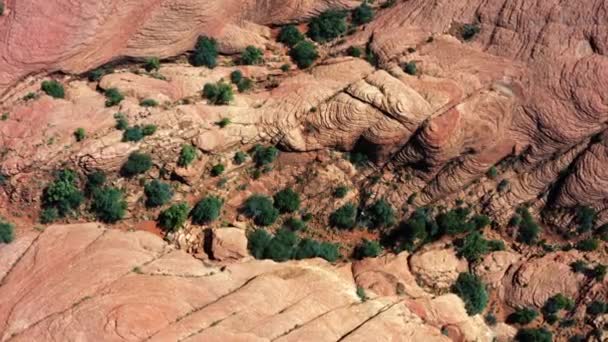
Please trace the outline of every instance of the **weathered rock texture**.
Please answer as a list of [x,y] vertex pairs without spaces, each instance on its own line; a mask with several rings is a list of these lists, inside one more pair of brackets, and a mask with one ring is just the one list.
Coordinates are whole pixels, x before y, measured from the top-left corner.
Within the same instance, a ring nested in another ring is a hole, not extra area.
[[[320,260],[280,263],[268,261],[246,261],[221,268],[209,265],[167,245],[159,238],[147,232],[126,232],[107,230],[95,223],[81,225],[49,227],[33,239],[24,238],[17,244],[0,246],[0,258],[10,262],[10,269],[3,273],[0,290],[0,340],[24,341],[78,340],[129,341],[272,341],[338,341],[384,340],[389,341],[451,341],[440,330],[445,327],[453,340],[491,341],[493,334],[478,317],[467,317],[462,301],[454,294],[416,298],[399,296],[394,293],[374,293],[375,287],[368,288],[369,300],[362,302],[356,294],[356,287],[348,267],[337,268]],[[381,261],[377,273],[396,267]],[[403,258],[395,258],[392,263],[404,262]]]

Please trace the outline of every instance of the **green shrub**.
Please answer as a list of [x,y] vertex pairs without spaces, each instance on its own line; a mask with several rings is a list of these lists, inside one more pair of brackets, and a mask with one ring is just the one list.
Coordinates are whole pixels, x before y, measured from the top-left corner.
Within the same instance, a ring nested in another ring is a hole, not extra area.
[[101,222],[112,223],[119,221],[124,217],[127,204],[123,197],[123,192],[117,188],[109,187],[105,187],[95,191],[91,205],[91,210]]
[[280,69],[284,72],[288,72],[290,69],[290,65],[286,63],[286,64],[281,65]]
[[136,126],[128,127],[128,128],[124,130],[122,140],[124,142],[137,142],[143,139],[144,137],[143,131],[141,127],[137,125]]
[[49,80],[51,81],[43,81],[41,85],[41,90],[45,92],[48,95],[54,98],[63,98],[65,97],[65,93],[63,85],[58,82],[54,80]]
[[608,303],[602,301],[596,300],[594,300],[594,301],[587,305],[586,312],[588,315],[595,316],[601,315],[607,313],[608,313]]
[[486,176],[491,179],[495,179],[498,175],[498,172],[496,167],[492,166],[486,173]]
[[268,232],[263,229],[257,229],[248,235],[248,248],[252,256],[253,256],[257,259],[264,259],[264,251],[272,239],[273,237]]
[[408,62],[403,66],[403,70],[408,74],[414,76],[417,74],[417,66],[415,62],[411,61],[412,62]]
[[111,107],[117,105],[124,100],[124,95],[116,88],[110,88],[105,91],[106,102],[105,103],[106,107]]
[[361,49],[357,47],[352,46],[348,48],[347,53],[350,56],[358,58],[362,55],[362,53]]
[[75,172],[68,169],[58,171],[53,182],[48,185],[43,191],[42,201],[42,205],[44,209],[52,208],[56,209],[58,217],[63,217],[75,210],[80,206],[84,197],[78,187],[77,180],[77,176]]
[[588,267],[586,262],[582,260],[578,260],[570,264],[571,270],[576,273],[584,273],[588,271]]
[[0,1],[0,15],[1,17],[4,13],[4,5],[3,1]]
[[170,185],[157,180],[153,180],[146,184],[144,188],[144,192],[146,196],[146,207],[156,207],[161,206],[168,202],[173,196],[173,191]]
[[493,252],[496,251],[503,251],[506,249],[504,241],[500,240],[489,240],[488,242],[488,246],[489,250]]
[[275,261],[280,262],[286,261],[292,258],[294,254],[294,250],[299,241],[299,240],[295,233],[289,230],[281,228],[277,231],[275,235],[270,242],[266,247],[264,251],[264,258],[271,259]]
[[487,325],[490,326],[495,326],[497,323],[497,319],[495,315],[491,313],[488,313],[488,314],[484,316],[484,320]]
[[247,157],[246,153],[242,152],[243,151],[240,151],[236,152],[233,159],[235,164],[237,165],[241,165],[242,164],[246,161]]
[[507,189],[509,185],[509,181],[506,179],[502,179],[499,183],[497,187],[498,192],[503,192]]
[[102,68],[95,69],[89,72],[87,76],[89,81],[94,82],[100,81],[102,77],[108,74],[115,72],[111,69],[110,69],[102,67]]
[[368,5],[366,1],[363,2],[363,3],[352,12],[352,23],[355,25],[360,25],[368,23],[373,20],[374,14],[374,12],[372,8]]
[[123,113],[116,113],[114,116],[114,117],[116,121],[116,129],[121,130],[125,130],[127,129],[129,125],[127,120]]
[[310,67],[319,56],[319,55],[315,46],[313,43],[306,41],[302,41],[294,46],[289,52],[290,56],[296,64],[300,69],[304,69]]
[[464,24],[461,29],[460,33],[462,38],[466,41],[468,41],[474,38],[480,31],[480,29],[478,25],[474,24]]
[[230,124],[231,122],[232,121],[228,118],[223,118],[219,121],[215,124],[221,128],[224,128]]
[[154,107],[158,106],[158,102],[156,100],[148,98],[149,99],[144,99],[140,101],[140,106],[145,107]]
[[278,41],[290,47],[294,46],[305,38],[304,36],[298,29],[295,25],[289,25],[282,27],[278,36]]
[[192,218],[192,222],[195,224],[202,225],[210,223],[218,219],[221,213],[221,209],[223,205],[223,200],[216,196],[207,196],[199,201],[192,210],[190,214]]
[[84,129],[85,128],[78,128],[74,131],[74,135],[77,142],[79,142],[83,141],[86,137],[86,133]]
[[303,215],[302,216],[302,220],[305,222],[309,222],[311,221],[313,217],[312,213],[308,212]]
[[274,162],[279,155],[279,151],[276,147],[272,146],[265,147],[260,145],[257,145],[253,148],[252,153],[253,159],[256,164],[256,166],[260,167],[265,166]]
[[394,225],[396,220],[395,217],[395,212],[392,206],[384,199],[379,199],[381,200],[376,201],[372,206],[368,208],[367,213],[371,219],[371,223],[374,228],[385,227],[389,227]]
[[224,172],[225,168],[225,167],[222,163],[214,165],[211,169],[211,175],[215,177],[216,177],[220,175]]
[[348,203],[334,211],[330,216],[330,224],[333,226],[344,229],[350,229],[354,228],[356,224],[357,213],[357,209],[352,203]]
[[284,222],[284,227],[285,227],[293,231],[301,231],[306,229],[306,223],[303,221],[299,219],[291,217],[292,218],[290,218]]
[[600,265],[597,265],[591,270],[590,275],[598,281],[600,282],[603,281],[607,271],[607,267],[608,266],[599,264]]
[[358,167],[362,167],[366,164],[367,164],[369,160],[366,154],[365,154],[358,152],[353,152],[348,154],[348,159],[351,163],[352,164]]
[[239,70],[235,70],[231,72],[230,77],[231,81],[233,84],[237,84],[242,80],[243,76],[242,72]]
[[40,96],[37,93],[33,92],[28,92],[23,98],[24,101],[28,101],[33,100],[38,98]]
[[243,212],[249,217],[254,219],[254,221],[257,225],[264,226],[269,226],[275,222],[279,215],[279,211],[273,206],[273,202],[270,198],[262,195],[251,195],[246,201],[243,208]]
[[347,194],[349,190],[349,188],[345,186],[338,186],[338,187],[334,189],[333,194],[334,197],[339,198],[344,198]]
[[364,288],[360,286],[357,286],[356,291],[356,293],[359,298],[362,302],[365,302],[368,298],[367,296]]
[[142,153],[136,152],[132,152],[129,156],[127,160],[123,165],[121,169],[121,174],[126,177],[132,177],[136,175],[144,173],[149,170],[152,166],[152,160],[150,155]]
[[587,252],[596,250],[599,246],[599,240],[592,238],[588,238],[590,239],[586,239],[579,241],[576,245],[576,249]]
[[460,273],[455,283],[452,287],[452,291],[460,297],[463,301],[468,314],[472,316],[482,312],[488,303],[488,294],[482,281],[475,275],[468,273]]
[[481,233],[476,231],[470,233],[463,239],[461,244],[457,248],[459,256],[466,258],[470,262],[474,262],[480,259],[481,257],[489,252],[488,240],[485,239]]
[[148,72],[150,72],[154,70],[159,70],[160,66],[160,62],[159,58],[155,57],[148,57],[144,62],[144,69]]
[[251,89],[253,85],[253,81],[249,78],[245,77],[240,80],[237,85],[237,90],[241,93],[245,92]]
[[57,209],[55,208],[46,208],[41,211],[39,218],[40,222],[44,224],[48,224],[53,222],[57,220],[59,218],[59,214]]
[[438,215],[437,214],[436,221],[438,226],[441,233],[449,235],[455,235],[471,231],[475,229],[475,223],[468,219],[470,214],[470,209],[461,207],[457,207],[449,211]]
[[595,233],[596,236],[603,241],[608,242],[608,224],[601,225],[603,226],[598,227]]
[[290,213],[294,212],[299,209],[300,205],[300,198],[298,194],[290,188],[286,188],[278,192],[273,196],[274,200],[274,206],[282,213]]
[[519,226],[518,237],[518,241],[526,244],[531,245],[537,242],[538,237],[540,230],[540,228],[532,216],[529,212],[527,208],[518,208],[518,213],[521,219],[518,225]]
[[142,129],[142,132],[144,136],[149,136],[154,134],[157,130],[157,126],[152,124],[146,124],[148,125],[144,125]]
[[325,242],[320,242],[307,238],[299,240],[296,234],[286,228],[280,228],[274,236],[271,235],[262,229],[258,229],[248,235],[248,248],[253,256],[258,259],[270,259],[280,262],[291,259],[295,259],[299,260],[303,259],[319,257],[331,262],[336,261],[340,256],[339,250],[337,245]]
[[577,228],[578,233],[584,233],[590,231],[594,226],[597,215],[596,211],[592,208],[587,206],[582,206],[577,208],[575,215],[575,222],[579,225],[578,230]]
[[479,215],[479,214],[473,216],[470,221],[473,225],[474,229],[479,230],[487,226],[491,223],[491,221],[489,217],[485,215]]
[[87,196],[91,196],[95,191],[96,190],[102,187],[105,183],[107,179],[107,178],[104,172],[100,170],[97,170],[87,175],[87,182],[85,186],[85,192]]
[[185,203],[179,203],[173,205],[160,213],[158,220],[159,226],[165,230],[173,232],[178,231],[183,226],[187,219],[190,211],[190,207]]
[[254,65],[263,63],[263,51],[260,49],[250,45],[251,46],[247,46],[245,50],[241,53],[241,63],[247,65]]
[[202,93],[204,98],[208,100],[210,104],[217,105],[227,105],[233,100],[234,96],[232,88],[230,85],[221,80],[215,84],[209,83],[205,84]]
[[538,312],[532,308],[528,308],[524,307],[519,309],[513,313],[507,318],[507,322],[512,324],[515,323],[523,325],[529,324],[538,316]]
[[180,150],[180,155],[177,162],[178,166],[183,167],[185,167],[191,164],[197,157],[197,152],[195,147],[191,145],[182,145],[181,152]]
[[311,39],[318,42],[324,42],[333,39],[346,32],[347,28],[345,19],[346,15],[345,12],[329,10],[310,20],[308,27],[309,27],[308,34]]
[[547,300],[544,305],[542,309],[543,314],[546,315],[555,314],[561,310],[565,310],[569,311],[574,308],[574,303],[572,299],[568,298],[562,294],[558,293]]
[[519,342],[552,342],[552,333],[544,328],[535,328],[531,329],[525,328],[527,329],[520,329],[516,335],[515,340]]
[[6,244],[11,243],[14,239],[14,225],[4,220],[0,217],[0,243],[2,243]]
[[382,251],[380,244],[376,241],[370,241],[365,239],[355,248],[354,253],[355,258],[360,260],[366,258],[373,257],[377,257]]
[[214,68],[217,64],[216,59],[218,55],[217,43],[215,39],[204,36],[200,36],[197,41],[195,46],[195,50],[190,59],[190,63],[194,66],[205,66],[209,68]]

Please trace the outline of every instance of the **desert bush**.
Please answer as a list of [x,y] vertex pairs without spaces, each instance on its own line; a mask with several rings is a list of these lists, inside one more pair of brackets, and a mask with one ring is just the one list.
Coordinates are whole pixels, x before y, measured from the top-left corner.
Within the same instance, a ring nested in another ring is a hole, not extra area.
[[586,312],[587,314],[592,316],[596,316],[608,313],[608,303],[602,301],[596,300],[593,301],[587,305]]
[[106,74],[110,74],[114,72],[114,70],[108,68],[102,67],[101,68],[95,69],[88,72],[87,77],[89,81],[94,82],[100,81],[102,77],[106,75]]
[[242,80],[243,76],[242,72],[239,70],[235,70],[231,72],[230,77],[231,81],[233,84],[237,84]]
[[14,239],[14,225],[6,221],[0,217],[0,243],[2,243],[6,244],[11,243]]
[[253,85],[253,81],[250,78],[244,77],[237,83],[237,90],[241,93],[245,92],[251,89]]
[[333,192],[333,196],[337,198],[343,198],[348,194],[349,188],[345,186],[339,186],[335,188]]
[[154,107],[158,106],[158,102],[156,100],[149,98],[148,99],[144,99],[140,101],[140,106],[145,107]]
[[221,80],[217,84],[209,83],[205,84],[202,93],[204,98],[208,100],[210,104],[217,105],[226,105],[230,103],[234,98],[234,94],[231,86]]
[[362,55],[362,51],[361,49],[357,47],[352,46],[348,48],[347,53],[350,56],[358,58]]
[[478,277],[470,273],[460,273],[456,281],[452,287],[452,291],[460,297],[463,301],[468,314],[472,316],[482,312],[487,304],[489,297],[484,284]]
[[269,197],[261,195],[251,195],[246,201],[243,208],[243,212],[249,217],[253,219],[256,224],[262,226],[267,226],[273,224],[279,216],[279,211],[273,206],[273,202]]
[[408,74],[414,76],[417,74],[417,66],[415,62],[411,61],[406,63],[403,65],[403,70]]
[[183,226],[187,219],[190,211],[190,207],[185,203],[179,203],[173,205],[160,213],[158,220],[159,226],[165,230],[168,231],[174,232],[178,230]]
[[603,281],[604,278],[607,272],[607,266],[605,265],[599,264],[594,267],[588,274],[599,282]]
[[41,90],[44,92],[48,95],[54,98],[63,98],[65,97],[65,93],[63,85],[58,82],[54,80],[49,80],[51,81],[43,81],[41,85]]
[[296,234],[290,230],[281,228],[277,231],[275,235],[270,242],[266,247],[264,251],[264,258],[271,259],[278,262],[286,261],[292,258],[294,254],[295,248],[299,241],[299,240]]
[[324,42],[333,39],[346,32],[347,28],[345,19],[346,15],[344,12],[339,11],[329,10],[310,20],[308,27],[309,27],[308,34],[311,39],[318,42]]
[[103,187],[94,192],[91,205],[91,210],[101,222],[114,223],[120,220],[124,217],[127,206],[127,204],[124,198],[122,190],[112,187]]
[[608,242],[608,224],[601,225],[603,226],[598,227],[594,234],[596,236],[603,241]]
[[449,235],[455,235],[471,231],[475,229],[475,224],[469,219],[470,211],[468,208],[458,207],[444,213],[440,213],[436,218],[436,221],[441,233]]
[[225,166],[224,165],[220,163],[221,164],[216,164],[211,168],[211,172],[210,170],[212,176],[216,177],[220,175],[224,172],[225,168]]
[[39,221],[44,224],[48,224],[53,222],[55,221],[59,218],[59,214],[57,209],[55,208],[44,208],[41,212],[39,216]]
[[264,251],[267,245],[269,244],[273,237],[266,230],[262,229],[257,229],[248,235],[248,248],[252,256],[253,256],[257,259],[264,259]]
[[306,223],[300,219],[299,219],[292,217],[285,221],[283,225],[287,228],[293,231],[301,231],[306,229]]
[[488,247],[490,251],[503,251],[506,249],[504,241],[500,240],[489,240],[488,243]]
[[119,112],[114,115],[116,122],[115,128],[119,130],[126,130],[129,126],[128,122],[124,114]]
[[590,231],[594,226],[597,214],[594,208],[586,206],[582,206],[577,208],[575,215],[575,222],[579,225],[578,230],[577,228],[578,233],[584,233]]
[[96,170],[87,175],[87,181],[85,187],[85,193],[87,196],[91,196],[96,190],[102,187],[105,183],[107,179],[107,178],[104,172],[100,170]]
[[377,257],[382,251],[380,244],[376,241],[370,241],[365,239],[355,248],[354,253],[355,258],[360,260],[366,258],[373,257]]
[[255,65],[263,63],[263,51],[260,49],[250,45],[251,46],[247,46],[245,50],[241,53],[241,63],[245,65]]
[[141,127],[137,125],[135,126],[129,127],[124,130],[122,140],[124,142],[137,142],[143,139],[144,137],[143,131]]
[[199,201],[192,210],[190,214],[192,218],[192,223],[200,225],[207,224],[212,222],[219,218],[223,204],[223,200],[216,196],[207,196]]
[[147,124],[143,126],[142,131],[143,135],[145,136],[149,136],[154,134],[157,130],[157,126],[152,124]]
[[291,213],[299,209],[300,205],[300,198],[299,194],[294,191],[294,190],[290,188],[286,188],[278,192],[273,196],[274,200],[274,206],[282,213]]
[[353,10],[352,15],[352,23],[355,25],[360,25],[368,23],[373,20],[374,15],[374,11],[373,10],[367,3],[365,0],[362,4]]
[[281,65],[280,69],[284,72],[286,72],[290,70],[290,65],[286,63],[286,64]]
[[491,179],[493,179],[497,177],[498,176],[498,172],[496,167],[492,166],[486,173],[486,176]]
[[123,165],[121,169],[121,175],[128,177],[132,177],[136,175],[144,173],[149,170],[152,166],[152,160],[149,154],[142,153],[138,152],[134,152],[129,155],[127,161]]
[[278,41],[290,47],[294,46],[301,41],[305,39],[304,35],[301,33],[295,25],[288,25],[282,27],[278,36]]
[[231,119],[229,118],[223,118],[219,121],[215,124],[221,128],[224,128],[228,126],[231,122]]
[[540,228],[532,216],[529,212],[527,208],[522,207],[518,209],[518,214],[521,218],[519,221],[518,241],[526,244],[531,245],[537,242],[538,237],[540,230]]
[[289,52],[290,56],[296,64],[300,69],[304,69],[310,67],[319,56],[319,55],[315,46],[313,43],[306,41],[302,41],[294,46]]
[[47,186],[43,191],[42,200],[42,205],[44,209],[55,208],[58,217],[63,217],[75,210],[80,206],[84,197],[77,184],[77,176],[75,172],[68,169],[57,171],[54,181]]
[[84,128],[77,128],[74,132],[74,136],[77,142],[79,142],[83,141],[86,137],[86,130],[85,132]]
[[235,164],[237,165],[241,165],[242,164],[246,161],[247,157],[247,154],[241,151],[237,151],[239,152],[236,152],[233,159]]
[[599,246],[599,240],[592,238],[588,238],[590,239],[585,239],[577,242],[576,247],[578,250],[586,252],[597,250]]
[[185,167],[191,164],[197,157],[197,152],[195,147],[191,145],[182,145],[182,146],[179,157],[177,162],[178,166],[183,167]]
[[357,210],[356,206],[350,203],[347,203],[333,212],[330,216],[330,224],[333,226],[344,229],[351,229],[355,227],[356,223],[357,214]]
[[195,50],[190,59],[190,63],[194,66],[205,66],[209,68],[214,68],[217,64],[216,60],[218,55],[217,43],[215,39],[204,36],[200,36],[197,41],[195,46]]
[[271,259],[280,262],[291,259],[295,259],[299,260],[303,259],[319,257],[331,262],[336,261],[340,256],[339,250],[337,245],[325,242],[320,242],[307,238],[300,240],[295,233],[285,228],[280,228],[274,236],[262,229],[258,229],[248,235],[248,248],[253,256],[258,259]]
[[466,41],[473,39],[480,31],[480,29],[478,25],[474,24],[464,24],[461,29],[460,33],[462,38]]
[[147,207],[156,207],[161,206],[168,202],[173,196],[173,191],[170,185],[166,183],[161,182],[157,180],[153,180],[147,183],[144,188],[144,192],[146,196],[146,201],[145,203]]
[[544,328],[527,328],[523,329],[519,329],[514,339],[519,342],[552,342],[552,333]]
[[515,323],[523,325],[529,324],[531,322],[538,316],[538,312],[531,308],[524,307],[519,309],[507,317],[507,322],[512,324]]
[[372,227],[376,228],[385,227],[389,227],[395,224],[395,212],[392,206],[384,199],[380,199],[367,209],[366,214],[370,217]]
[[111,107],[117,105],[124,100],[124,95],[116,88],[110,88],[105,91],[106,102],[105,103],[106,107]]
[[542,308],[542,311],[545,316],[555,314],[561,310],[565,310],[569,311],[574,308],[574,303],[572,299],[568,298],[562,294],[558,293],[547,300]]
[[256,166],[260,167],[265,166],[274,162],[279,155],[279,151],[276,147],[272,146],[265,147],[260,145],[257,145],[253,148],[252,153],[253,159],[256,164]]
[[489,252],[488,240],[485,239],[481,233],[476,231],[468,234],[462,241],[457,248],[459,256],[466,258],[470,262],[474,262],[480,259],[481,257]]
[[1,17],[4,13],[4,2],[1,0],[0,1],[0,15]]
[[148,72],[150,72],[154,70],[159,70],[160,66],[160,62],[159,58],[155,57],[148,57],[150,58],[146,58],[144,62],[144,69]]

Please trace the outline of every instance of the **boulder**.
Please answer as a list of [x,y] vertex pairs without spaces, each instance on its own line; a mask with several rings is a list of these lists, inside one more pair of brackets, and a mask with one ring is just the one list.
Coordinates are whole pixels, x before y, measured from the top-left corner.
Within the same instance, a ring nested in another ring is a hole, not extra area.
[[427,289],[438,291],[446,290],[454,283],[460,273],[468,271],[468,264],[466,260],[457,257],[456,252],[453,247],[448,247],[445,242],[437,242],[439,243],[429,244],[410,257],[410,267],[411,271],[417,278],[420,284]]
[[211,242],[210,256],[215,260],[222,261],[234,261],[250,256],[247,248],[248,242],[246,235],[245,230],[238,228],[226,227],[224,228],[220,228],[212,229],[210,238]]

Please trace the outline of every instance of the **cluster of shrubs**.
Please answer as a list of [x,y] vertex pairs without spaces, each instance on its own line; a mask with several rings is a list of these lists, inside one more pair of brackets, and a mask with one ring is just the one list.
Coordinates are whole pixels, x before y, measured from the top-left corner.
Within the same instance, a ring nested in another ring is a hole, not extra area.
[[65,97],[65,93],[64,88],[60,83],[54,80],[49,80],[51,81],[43,81],[41,85],[41,90],[47,94],[48,95],[54,98],[63,98]]
[[602,264],[598,264],[592,268],[587,265],[587,263],[581,260],[577,260],[570,265],[573,272],[585,274],[588,277],[593,278],[601,282],[604,278],[607,272],[607,266]]
[[142,126],[137,125],[126,128],[123,133],[122,142],[137,142],[143,139],[144,137],[152,135],[156,132],[158,126],[150,124]]
[[40,218],[41,222],[45,223],[49,223],[76,211],[84,200],[84,196],[79,187],[77,174],[73,171],[68,169],[64,169],[56,172],[54,180],[43,190],[42,199],[42,210]]
[[558,313],[562,310],[570,311],[574,309],[575,305],[573,300],[567,297],[560,293],[558,293],[547,300],[543,306],[541,310],[545,319],[549,324],[553,324],[558,318]]
[[336,261],[340,256],[338,245],[326,242],[319,242],[310,238],[300,239],[296,233],[286,228],[280,228],[274,236],[263,229],[258,229],[249,234],[248,239],[248,248],[253,256],[257,259],[270,259],[279,262],[295,259],[299,260],[303,259],[319,257],[331,262]]
[[510,220],[509,226],[518,227],[518,235],[517,239],[518,241],[529,245],[533,245],[537,242],[540,231],[540,226],[536,222],[526,207],[521,207],[517,209],[516,215]]
[[196,148],[192,145],[188,144],[184,144],[181,149],[179,157],[177,162],[178,166],[182,167],[186,167],[192,163],[197,157],[197,152]]
[[121,175],[128,178],[147,172],[152,166],[152,160],[150,155],[143,153],[138,152],[134,152],[129,155],[127,161],[123,165],[120,171]]
[[0,243],[4,243],[6,244],[11,243],[14,239],[14,225],[0,217]]
[[553,336],[551,332],[546,329],[541,327],[542,328],[527,328],[518,330],[518,332],[515,337],[515,340],[519,342],[553,342]]
[[218,53],[217,42],[215,39],[204,36],[200,36],[197,41],[194,52],[190,58],[190,63],[194,66],[205,66],[209,68],[214,68],[217,64],[217,59]]
[[177,203],[166,209],[161,212],[157,220],[159,224],[164,230],[173,232],[179,230],[190,216],[192,220],[192,223],[201,225],[210,223],[216,220],[220,217],[223,204],[223,200],[216,196],[206,196],[197,202],[195,206],[191,209],[186,203]]
[[124,95],[116,88],[110,88],[106,90],[105,91],[106,102],[105,103],[106,107],[111,107],[117,105],[124,100]]
[[246,77],[245,78],[240,70],[236,70],[232,72],[230,76],[231,82],[237,86],[237,90],[242,93],[247,91],[253,86],[253,82],[250,78]]
[[463,301],[468,314],[472,316],[481,313],[487,305],[489,298],[485,285],[480,278],[473,274],[469,273],[460,273],[456,281],[452,287],[452,292],[458,295]]
[[207,99],[210,104],[217,105],[226,105],[230,103],[234,99],[234,95],[233,90],[231,85],[221,80],[216,83],[208,83],[204,85],[202,92],[203,97]]
[[313,43],[306,41],[304,36],[295,25],[290,25],[282,27],[278,37],[278,41],[281,42],[290,48],[290,56],[299,68],[303,69],[312,65],[319,56],[316,47]]
[[526,325],[532,322],[539,314],[537,311],[531,308],[524,307],[517,310],[513,313],[507,317],[507,322],[511,324],[515,324]]
[[384,199],[379,199],[371,205],[363,210],[359,211],[357,207],[352,203],[348,203],[339,208],[331,214],[329,219],[332,226],[343,229],[352,229],[358,224],[372,228],[381,228],[393,226],[396,220],[396,214],[394,208]]
[[246,47],[244,51],[241,53],[241,57],[240,58],[241,64],[248,65],[255,65],[263,63],[263,51],[260,49],[250,45]]
[[258,168],[267,166],[273,163],[279,155],[279,151],[276,147],[272,146],[263,146],[258,144],[253,147],[250,152],[253,160]]
[[505,246],[502,240],[486,240],[479,231],[473,231],[460,240],[456,244],[458,253],[460,257],[464,257],[470,262],[474,262],[479,260],[483,256],[490,252],[504,250]]

